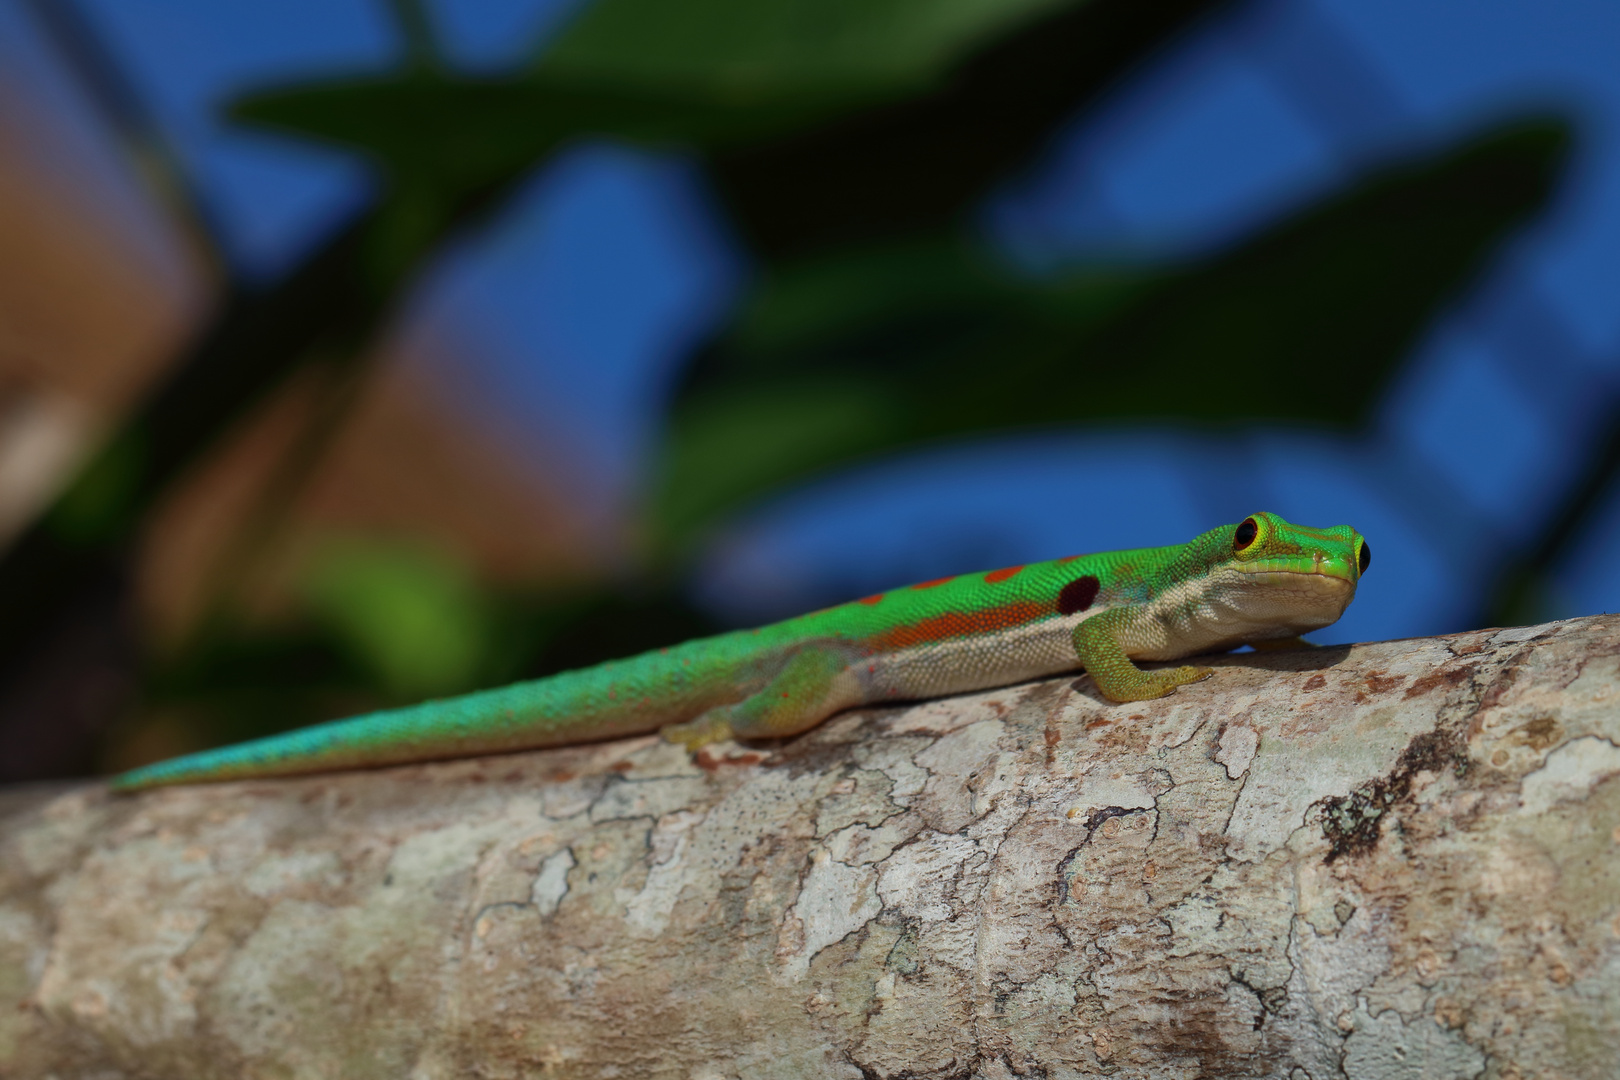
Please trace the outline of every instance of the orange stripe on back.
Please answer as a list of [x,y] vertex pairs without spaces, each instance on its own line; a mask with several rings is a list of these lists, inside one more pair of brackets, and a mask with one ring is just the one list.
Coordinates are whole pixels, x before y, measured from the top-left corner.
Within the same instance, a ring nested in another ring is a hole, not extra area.
[[918,583],[910,587],[915,590],[919,590],[932,588],[946,584],[956,579],[955,575]]
[[1031,601],[1020,601],[975,611],[950,611],[889,629],[867,639],[866,645],[881,650],[894,650],[1015,628],[1055,614],[1055,606]]
[[1024,565],[1018,565],[989,572],[984,575],[984,582],[992,584],[996,584],[1012,578],[1024,569]]
[[866,605],[876,605],[884,598],[884,594],[880,593],[861,598],[856,602]]

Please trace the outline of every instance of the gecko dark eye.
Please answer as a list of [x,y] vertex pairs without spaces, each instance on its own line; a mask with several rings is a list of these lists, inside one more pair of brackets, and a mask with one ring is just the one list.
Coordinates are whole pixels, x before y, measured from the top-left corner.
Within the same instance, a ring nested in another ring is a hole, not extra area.
[[1364,574],[1370,565],[1371,560],[1370,549],[1370,545],[1363,539],[1361,544],[1358,562],[1359,566],[1358,574]]
[[1258,532],[1258,525],[1254,518],[1250,517],[1237,526],[1234,534],[1233,551],[1241,551],[1249,547],[1256,539]]

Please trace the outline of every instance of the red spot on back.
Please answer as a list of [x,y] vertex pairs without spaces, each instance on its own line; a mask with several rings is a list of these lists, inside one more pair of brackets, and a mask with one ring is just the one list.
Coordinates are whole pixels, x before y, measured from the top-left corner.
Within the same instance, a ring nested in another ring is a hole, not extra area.
[[1077,554],[1075,555],[1065,556],[1055,560],[1059,564],[1066,564],[1082,557],[1083,556]]
[[990,572],[985,574],[984,581],[991,584],[999,583],[1015,576],[1024,568],[1023,564]]
[[919,590],[932,588],[943,585],[955,580],[955,575],[918,583],[910,587],[915,590]]
[[1096,598],[1100,588],[1099,579],[1094,575],[1085,575],[1065,585],[1058,594],[1057,607],[1060,614],[1067,615],[1088,610]]
[[867,639],[867,644],[881,650],[893,650],[1014,628],[1054,614],[1056,608],[1051,604],[1028,601],[1020,601],[994,607],[970,611],[951,611],[890,629]]
[[875,605],[883,599],[884,595],[880,593],[865,597],[856,602],[867,605]]

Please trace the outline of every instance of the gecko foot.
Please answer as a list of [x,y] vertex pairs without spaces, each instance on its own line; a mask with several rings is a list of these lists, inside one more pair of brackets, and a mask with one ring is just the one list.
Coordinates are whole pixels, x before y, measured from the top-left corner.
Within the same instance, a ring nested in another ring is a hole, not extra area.
[[694,753],[706,746],[731,739],[734,735],[731,725],[720,710],[711,710],[689,721],[664,726],[659,732],[665,740],[682,745],[689,751]]
[[1214,674],[1214,668],[1185,665],[1179,667],[1156,671],[1142,671],[1131,666],[1126,670],[1110,671],[1104,679],[1093,673],[1094,680],[1105,697],[1117,703],[1157,699],[1168,695],[1180,686],[1206,679]]

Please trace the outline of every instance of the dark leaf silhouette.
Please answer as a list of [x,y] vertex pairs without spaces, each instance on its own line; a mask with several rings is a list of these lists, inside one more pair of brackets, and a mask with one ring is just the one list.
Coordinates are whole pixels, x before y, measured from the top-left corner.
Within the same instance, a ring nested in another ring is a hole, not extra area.
[[963,238],[845,253],[770,272],[731,333],[694,369],[674,412],[659,502],[665,534],[678,545],[742,503],[821,470],[903,447],[975,433],[1099,420],[1280,421],[1349,425],[1361,419],[1438,308],[1472,281],[1493,249],[1546,202],[1565,158],[1566,128],[1546,122],[1512,125],[1417,162],[1395,165],[1211,258],[1190,266],[1075,270],[1050,280],[1023,279]]

